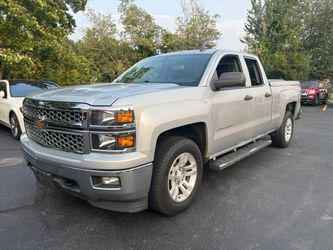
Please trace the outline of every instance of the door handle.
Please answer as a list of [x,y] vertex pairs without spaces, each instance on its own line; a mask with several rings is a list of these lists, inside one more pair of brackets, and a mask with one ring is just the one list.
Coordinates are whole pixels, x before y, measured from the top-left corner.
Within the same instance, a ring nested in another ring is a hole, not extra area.
[[266,93],[265,96],[266,97],[271,97],[271,94],[270,93]]
[[249,95],[246,95],[244,98],[245,101],[248,101],[253,99],[253,97]]

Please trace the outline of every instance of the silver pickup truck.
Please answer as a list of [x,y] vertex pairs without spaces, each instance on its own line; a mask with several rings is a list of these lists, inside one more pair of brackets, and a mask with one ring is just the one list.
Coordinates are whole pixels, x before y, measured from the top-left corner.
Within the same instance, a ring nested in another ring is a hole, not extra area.
[[135,212],[150,208],[162,214],[173,215],[187,208],[193,200],[201,182],[204,166],[219,171],[271,144],[277,147],[287,147],[291,141],[294,129],[294,121],[300,112],[300,82],[268,80],[260,61],[255,55],[221,50],[204,50],[172,53],[150,57],[139,62],[109,84],[98,84],[70,87],[30,96],[24,100],[23,110],[26,133],[20,138],[25,159],[39,182],[58,188],[68,193],[85,199],[95,206],[106,209],[125,212]]

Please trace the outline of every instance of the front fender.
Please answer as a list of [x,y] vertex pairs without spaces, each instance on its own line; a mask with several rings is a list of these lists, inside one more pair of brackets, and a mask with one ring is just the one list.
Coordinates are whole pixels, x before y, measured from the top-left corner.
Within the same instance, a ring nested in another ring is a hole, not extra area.
[[11,109],[11,110],[8,115],[8,120],[10,120],[10,116],[11,112],[14,112],[18,119],[22,134],[23,133],[25,133],[25,129],[23,116],[19,106],[13,106]]
[[[194,100],[192,101],[187,101],[180,103],[172,103],[155,106],[144,109],[141,113],[137,124],[137,150],[147,155],[149,160],[153,162],[157,140],[160,134],[166,131],[182,126],[200,122],[208,123],[209,117],[209,104]],[[207,123],[207,130],[210,130]]]

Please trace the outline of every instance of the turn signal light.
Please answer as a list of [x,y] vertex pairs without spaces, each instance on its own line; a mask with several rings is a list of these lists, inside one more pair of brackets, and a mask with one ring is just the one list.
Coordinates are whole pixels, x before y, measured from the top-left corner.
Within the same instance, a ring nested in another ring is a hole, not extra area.
[[134,118],[133,111],[119,111],[121,112],[117,112],[115,118],[115,122],[118,124],[132,123],[134,122]]
[[121,149],[126,148],[134,147],[134,137],[132,136],[125,136],[121,137],[116,137],[116,147]]

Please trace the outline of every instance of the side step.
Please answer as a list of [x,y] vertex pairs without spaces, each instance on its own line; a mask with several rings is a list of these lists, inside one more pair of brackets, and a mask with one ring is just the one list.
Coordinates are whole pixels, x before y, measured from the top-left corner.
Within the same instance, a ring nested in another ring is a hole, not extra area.
[[220,171],[233,164],[249,156],[266,147],[270,145],[273,142],[270,140],[265,140],[261,139],[261,140],[256,141],[247,145],[246,146],[239,149],[220,158],[210,162],[209,167],[213,170]]

